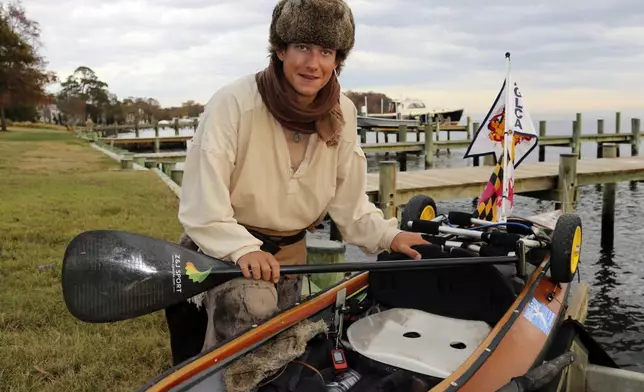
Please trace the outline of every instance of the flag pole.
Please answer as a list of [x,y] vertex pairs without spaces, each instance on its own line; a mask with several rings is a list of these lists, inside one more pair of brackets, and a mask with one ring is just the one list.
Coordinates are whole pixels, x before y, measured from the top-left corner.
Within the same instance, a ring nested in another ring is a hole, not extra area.
[[505,223],[507,219],[506,214],[506,207],[508,196],[509,179],[507,174],[508,154],[508,143],[513,141],[510,134],[513,127],[510,124],[510,108],[512,85],[510,78],[510,52],[505,52],[506,62],[506,68],[505,99],[504,130],[503,155],[503,192],[501,208],[501,215],[499,221],[501,223]]

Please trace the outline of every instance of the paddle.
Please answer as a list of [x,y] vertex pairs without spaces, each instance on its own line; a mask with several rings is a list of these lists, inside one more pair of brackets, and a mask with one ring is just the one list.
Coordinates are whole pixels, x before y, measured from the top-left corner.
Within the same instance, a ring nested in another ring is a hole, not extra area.
[[[241,270],[232,264],[183,247],[177,244],[139,234],[110,230],[86,231],[75,237],[68,245],[64,255],[62,270],[63,296],[69,311],[80,320],[93,323],[118,321],[136,317],[166,308],[242,275]],[[398,269],[414,269],[481,264],[500,264],[517,262],[517,257],[512,256],[488,257],[444,258],[414,261],[414,260],[348,263],[319,265],[282,266],[280,274],[301,274],[335,272],[349,272]]]

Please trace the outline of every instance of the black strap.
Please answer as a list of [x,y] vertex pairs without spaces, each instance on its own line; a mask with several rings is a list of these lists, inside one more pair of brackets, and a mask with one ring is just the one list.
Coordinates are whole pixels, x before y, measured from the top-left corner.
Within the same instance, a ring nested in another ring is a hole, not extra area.
[[289,236],[275,236],[263,234],[253,230],[247,229],[251,235],[263,242],[262,246],[259,248],[263,251],[270,253],[274,255],[278,253],[281,249],[281,247],[293,244],[298,242],[304,238],[306,234],[306,230],[302,230],[296,234]]

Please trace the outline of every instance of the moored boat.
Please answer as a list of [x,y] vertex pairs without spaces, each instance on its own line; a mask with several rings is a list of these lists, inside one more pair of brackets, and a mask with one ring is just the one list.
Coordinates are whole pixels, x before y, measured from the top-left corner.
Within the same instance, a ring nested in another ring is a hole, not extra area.
[[[142,387],[146,391],[233,391],[250,390],[260,392],[326,390],[337,376],[358,381],[347,391],[495,391],[538,366],[542,361],[566,353],[571,344],[556,343],[557,332],[573,321],[564,318],[570,298],[571,283],[578,269],[582,226],[579,217],[558,211],[525,219],[516,217],[501,225],[471,219],[471,214],[458,212],[436,217],[436,204],[427,196],[416,196],[409,201],[402,215],[403,229],[424,232],[433,245],[419,249],[425,259],[443,260],[452,264],[426,269],[405,268],[410,264],[401,255],[385,253],[379,256],[379,263],[400,262],[400,269],[363,272],[351,276],[228,341],[224,342],[169,370]],[[292,351],[290,357],[280,357],[276,352],[288,352],[279,343],[294,337],[300,342],[300,350]],[[556,386],[561,370],[557,370],[548,382]],[[240,384],[254,378],[256,383],[243,390]],[[257,363],[270,364],[259,370]]]
[[430,119],[433,123],[438,122],[443,126],[447,125],[454,126],[458,125],[462,118],[464,112],[464,108],[451,109],[441,108],[429,109],[422,100],[415,98],[407,98],[403,100],[393,100],[390,104],[390,113],[370,113],[365,117],[372,118],[397,120],[414,120],[423,123],[427,123]]
[[410,119],[406,119],[384,118],[372,116],[357,116],[357,124],[359,128],[375,128],[380,127],[384,128],[399,127],[400,125],[404,125],[416,127],[420,125],[420,123],[418,120]]

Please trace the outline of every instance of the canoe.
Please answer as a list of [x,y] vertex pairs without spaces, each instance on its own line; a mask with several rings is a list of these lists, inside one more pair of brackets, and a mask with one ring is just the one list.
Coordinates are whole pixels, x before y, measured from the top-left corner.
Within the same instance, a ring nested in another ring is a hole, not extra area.
[[[301,381],[330,383],[333,378],[359,375],[359,381],[350,389],[327,389],[357,391],[369,390],[458,391],[496,391],[539,367],[546,360],[558,359],[562,364],[541,383],[556,391],[563,368],[571,363],[560,358],[570,349],[571,340],[557,335],[575,321],[565,318],[573,279],[577,275],[581,245],[582,225],[579,216],[555,211],[527,218],[511,217],[505,226],[471,219],[471,214],[455,212],[437,216],[436,204],[430,197],[421,195],[410,199],[402,213],[401,226],[405,230],[422,232],[434,245],[421,251],[424,257],[453,261],[455,265],[417,270],[405,269],[380,271],[374,270],[349,274],[338,283],[306,298],[301,302],[240,334],[170,369],[141,387],[141,391],[221,391],[223,381],[237,365],[258,363],[258,355],[267,355],[266,347],[280,342],[279,338],[311,328],[321,328],[325,331],[305,341],[306,352],[295,357],[275,360],[275,365],[255,391],[308,390],[313,391],[318,389],[279,389],[288,382],[295,383],[298,373]],[[402,255],[385,253],[378,256],[378,262],[403,260]],[[386,389],[385,385],[399,385],[393,389]]]

